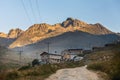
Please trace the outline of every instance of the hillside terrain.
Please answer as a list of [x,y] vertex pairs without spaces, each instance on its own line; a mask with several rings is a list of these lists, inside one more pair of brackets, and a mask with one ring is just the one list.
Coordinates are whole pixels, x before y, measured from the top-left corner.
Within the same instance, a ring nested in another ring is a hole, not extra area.
[[24,31],[18,28],[14,29],[11,29],[8,33],[8,34],[1,32],[0,33],[0,37],[3,38],[18,38]]
[[[83,80],[89,80],[87,79],[96,80],[119,80],[120,78],[119,74],[119,70],[118,70],[120,65],[118,60],[120,59],[119,57],[120,57],[118,53],[120,52],[119,47],[120,49],[120,44],[118,43],[116,43],[111,45],[107,45],[103,47],[96,50],[94,50],[90,53],[85,55],[82,61],[76,62],[69,62],[57,64],[47,64],[34,67],[30,67],[29,65],[25,66],[22,67],[17,70],[16,70],[9,72],[6,78],[9,80],[11,79],[14,80],[23,80],[34,79],[38,80],[40,79],[45,80],[43,79],[50,80],[62,80],[66,79],[78,80],[78,79]],[[86,70],[86,67],[83,65],[88,65]],[[87,70],[90,69],[94,70],[96,71]],[[83,66],[85,67],[80,67]],[[112,74],[111,72],[112,70]],[[64,68],[66,69],[63,69]],[[73,69],[70,69],[71,68]],[[59,70],[60,69],[62,70]],[[101,71],[103,72],[100,72]],[[56,74],[53,74],[54,73]]]
[[[49,46],[50,48],[49,49],[51,53],[54,53],[56,50],[58,54],[62,53],[60,52],[66,49],[81,49],[79,48],[86,49],[91,49],[92,47],[96,47],[103,46],[108,43],[111,43],[117,41],[120,37],[115,34],[98,35],[95,35],[84,32],[79,31],[75,31],[73,32],[67,32],[57,36],[45,39],[33,44],[27,45],[21,48],[22,49],[23,49],[25,53],[34,53],[38,52],[40,53],[44,51],[47,51],[48,46],[47,48],[48,43],[47,45],[48,41],[50,43]],[[19,48],[13,48],[16,50],[21,49]]]
[[0,32],[0,45],[5,47],[9,47],[9,45],[13,43],[16,39],[17,38],[25,31],[20,30],[22,29],[16,28],[18,29],[11,29],[8,34],[6,34],[2,32]]
[[12,38],[0,37],[0,45],[5,47],[9,47],[9,45],[13,43],[16,39],[14,38]]
[[39,52],[39,53],[47,50],[47,43],[50,43],[50,51],[53,52],[57,51],[59,53],[63,50],[71,48],[75,48],[90,49],[95,46],[102,46],[106,44],[106,43],[110,43],[115,42],[119,40],[120,40],[120,38],[119,34],[117,34],[109,30],[99,23],[93,24],[89,24],[80,20],[71,18],[67,18],[66,20],[61,23],[59,23],[52,25],[44,23],[39,24],[35,24],[31,26],[26,30],[24,31],[18,28],[16,29],[11,29],[8,34],[2,33],[0,33],[0,45],[7,47],[8,47],[11,49],[18,51],[18,50],[22,50],[26,53],[35,53]]
[[92,70],[105,72],[109,76],[110,80],[120,80],[120,61],[119,63],[120,57],[120,43],[116,43],[116,44],[113,45],[113,43],[111,46],[107,46],[100,50],[92,52],[91,54],[86,55],[83,61],[85,61],[83,62],[89,66],[87,68]]
[[[3,71],[9,68],[15,67],[15,65],[18,64],[17,54],[14,54],[16,53],[2,46],[0,46],[0,71]],[[16,64],[14,64],[15,62]]]
[[56,24],[52,25],[47,24],[45,23],[39,24],[35,24],[33,25],[29,28],[14,41],[9,47],[12,48],[24,46],[26,45],[35,43],[44,39],[45,39],[58,36],[59,35],[63,34],[67,32],[73,32],[77,30],[77,31],[81,31],[96,35],[102,35],[109,34],[113,34],[113,32],[105,28],[105,27],[98,23],[94,24],[88,24],[82,21],[75,19],[71,18],[67,18],[66,20],[61,23]]

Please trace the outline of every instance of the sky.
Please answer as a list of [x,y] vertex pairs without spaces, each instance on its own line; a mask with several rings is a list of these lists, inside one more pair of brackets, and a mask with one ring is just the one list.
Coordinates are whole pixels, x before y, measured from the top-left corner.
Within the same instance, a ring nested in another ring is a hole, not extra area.
[[46,23],[51,24],[60,23],[67,19],[69,17],[75,18],[81,20],[90,24],[100,23],[110,30],[116,32],[120,32],[120,0],[0,0],[0,32],[2,32],[9,33],[7,32],[11,29],[18,28],[25,30],[27,29],[34,24]]

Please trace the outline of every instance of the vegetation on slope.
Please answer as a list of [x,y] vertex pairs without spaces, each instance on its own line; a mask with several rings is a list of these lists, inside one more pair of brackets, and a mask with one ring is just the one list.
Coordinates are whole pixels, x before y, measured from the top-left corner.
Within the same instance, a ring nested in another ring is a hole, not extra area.
[[[105,51],[100,51],[102,52],[104,52],[104,54],[109,54],[107,55],[112,54],[113,56],[113,57],[107,60],[103,60],[99,61],[101,60],[94,62],[96,61],[91,62],[88,66],[87,68],[90,69],[98,71],[101,71],[107,73],[111,80],[120,80],[120,44],[117,45],[110,48],[112,49],[105,50]],[[96,53],[96,55],[100,53],[101,52],[99,51],[100,52]],[[91,57],[93,57],[92,55]]]
[[119,63],[120,59],[120,44],[116,44],[118,45],[105,47],[104,49],[96,51],[94,51],[90,54],[85,55],[85,59],[83,61],[77,62],[69,62],[57,64],[46,64],[38,66],[32,67],[29,65],[21,67],[22,68],[6,71],[0,71],[0,80],[43,80],[49,76],[57,71],[57,70],[65,68],[70,68],[79,67],[83,65],[84,65],[84,63],[88,65],[88,67],[86,68],[91,69],[97,71],[101,71],[107,73],[109,76],[111,80],[120,80],[120,61]]
[[2,76],[2,78],[0,80],[43,80],[49,76],[57,71],[57,70],[65,68],[72,68],[81,66],[84,64],[81,62],[65,62],[67,63],[53,64],[45,64],[33,67],[32,67],[28,65],[29,66],[24,66],[16,70],[13,70],[5,73],[3,77],[2,73],[0,76]]

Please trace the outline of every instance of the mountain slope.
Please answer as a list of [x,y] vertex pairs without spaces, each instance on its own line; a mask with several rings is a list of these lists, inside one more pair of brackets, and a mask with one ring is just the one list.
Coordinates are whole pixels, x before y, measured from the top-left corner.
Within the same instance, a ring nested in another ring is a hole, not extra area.
[[40,40],[42,40],[46,38],[52,37],[63,33],[65,32],[64,29],[65,28],[63,28],[58,24],[51,26],[53,25],[45,24],[36,24],[32,26],[21,35],[14,43],[10,45],[10,48],[16,47],[17,45],[17,47],[22,46],[29,44],[35,43],[36,42]]
[[[50,45],[50,52],[55,53],[53,52],[57,51],[57,53],[61,53],[62,50],[63,52],[63,50],[72,48],[73,49],[81,49],[79,48],[86,49],[92,49],[90,48],[98,46],[103,46],[108,43],[111,43],[119,39],[120,37],[115,34],[99,35],[95,35],[84,32],[79,31],[76,31],[72,32],[67,32],[57,36],[45,39],[36,43],[24,46],[23,48],[24,52],[33,53],[47,51],[48,47],[47,46],[48,41],[50,43],[49,47]],[[20,48],[16,48],[14,49],[18,49]]]
[[98,24],[88,24],[82,21],[76,19],[68,18],[69,19],[65,19],[67,20],[63,22],[58,24],[53,25],[45,24],[46,23],[40,24],[36,24],[27,29],[22,35],[19,35],[21,36],[17,38],[16,41],[15,41],[8,47],[12,48],[24,46],[26,45],[35,43],[44,39],[46,39],[52,37],[57,36],[70,31],[74,31],[73,32],[77,30],[77,31],[81,31],[86,32],[92,34],[98,35],[109,34],[114,33],[104,27],[100,24],[96,23]]
[[24,31],[18,28],[14,29],[11,29],[8,34],[1,32],[0,33],[0,37],[3,38],[18,38]]
[[71,29],[75,30],[79,30],[84,32],[88,32],[88,33],[100,35],[101,34],[108,34],[113,33],[111,31],[107,29],[102,25],[100,23],[92,24],[88,24],[84,22],[77,19],[69,18],[67,18],[67,20],[61,23],[61,26],[66,28],[67,29],[69,27],[73,27]]
[[7,47],[15,41],[15,38],[12,38],[0,37],[0,45],[6,47]]
[[18,38],[24,31],[18,28],[16,29],[11,29],[8,34],[6,34],[2,32],[0,32],[0,45],[6,47],[7,47],[15,41],[17,37]]

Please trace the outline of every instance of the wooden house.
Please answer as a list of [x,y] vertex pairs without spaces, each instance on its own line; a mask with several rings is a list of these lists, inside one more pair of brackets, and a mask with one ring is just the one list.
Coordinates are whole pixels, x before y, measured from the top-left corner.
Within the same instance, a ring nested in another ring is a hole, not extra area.
[[41,57],[41,61],[46,64],[47,63],[60,63],[61,59],[61,55],[57,54],[47,53],[48,52],[44,52],[40,54]]

